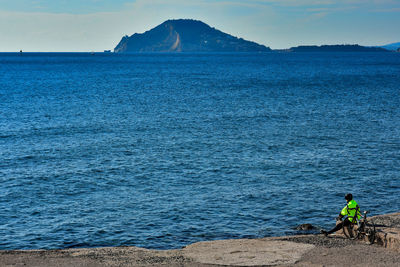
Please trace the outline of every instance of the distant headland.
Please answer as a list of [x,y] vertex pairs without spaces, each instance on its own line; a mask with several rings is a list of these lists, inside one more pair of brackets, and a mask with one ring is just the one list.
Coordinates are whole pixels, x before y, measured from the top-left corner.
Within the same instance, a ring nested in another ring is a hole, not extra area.
[[328,45],[316,46],[312,45],[308,46],[301,46],[293,47],[287,50],[289,52],[390,52],[389,50],[379,47],[369,47],[361,46],[356,44],[354,45]]
[[395,52],[397,43],[391,44],[390,48],[383,46],[368,47],[355,44],[325,45],[318,46],[314,45],[292,47],[288,49],[279,49],[273,50],[266,46],[257,43],[233,36],[211,27],[205,23],[201,21],[189,19],[179,19],[175,20],[168,20],[150,30],[143,33],[136,33],[130,36],[125,35],[114,49],[114,53],[123,53],[158,52]]

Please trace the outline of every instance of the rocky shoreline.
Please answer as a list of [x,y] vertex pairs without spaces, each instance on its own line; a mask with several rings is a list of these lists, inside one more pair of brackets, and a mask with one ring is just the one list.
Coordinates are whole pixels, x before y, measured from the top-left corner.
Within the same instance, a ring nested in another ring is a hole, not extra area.
[[90,248],[84,249],[12,251],[0,251],[0,266],[219,266],[345,266],[350,264],[354,266],[397,266],[400,261],[400,212],[372,217],[377,227],[377,241],[372,246],[360,241],[349,240],[340,234],[325,237],[321,235],[302,235],[256,239],[219,240],[195,243],[178,250],[151,250],[135,247]]

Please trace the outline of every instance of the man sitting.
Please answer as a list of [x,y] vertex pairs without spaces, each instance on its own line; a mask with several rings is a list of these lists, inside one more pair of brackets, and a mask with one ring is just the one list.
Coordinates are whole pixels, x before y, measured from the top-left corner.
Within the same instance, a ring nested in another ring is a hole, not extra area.
[[349,193],[345,195],[345,198],[347,202],[347,204],[342,210],[337,218],[337,220],[341,220],[343,217],[347,215],[347,216],[344,221],[342,221],[329,231],[321,230],[322,231],[320,232],[326,236],[329,234],[333,233],[343,228],[343,226],[347,226],[351,224],[352,223],[356,223],[361,217],[360,209],[357,203],[353,198],[352,194]]

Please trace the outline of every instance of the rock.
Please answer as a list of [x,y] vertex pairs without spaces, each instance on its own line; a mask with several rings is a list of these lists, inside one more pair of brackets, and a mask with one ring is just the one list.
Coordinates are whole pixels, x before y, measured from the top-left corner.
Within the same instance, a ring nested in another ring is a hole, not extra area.
[[400,228],[400,213],[390,213],[392,214],[379,215],[367,218],[371,220],[372,220],[376,227],[386,227],[390,228],[394,227],[396,228]]
[[305,223],[307,224],[302,224],[296,227],[295,229],[297,230],[306,231],[310,230],[314,230],[317,228],[312,225],[313,224]]
[[400,212],[398,213],[394,213],[370,217],[369,220],[372,220],[375,225],[377,233],[376,234],[376,243],[383,246],[383,247],[392,249],[400,252]]
[[203,242],[196,243],[188,246],[183,249],[183,255],[195,262],[203,264],[231,266],[272,266],[277,265],[279,266],[293,264],[301,258],[306,253],[315,247],[314,245],[288,241],[276,240],[269,238],[263,239],[248,239],[226,240]]

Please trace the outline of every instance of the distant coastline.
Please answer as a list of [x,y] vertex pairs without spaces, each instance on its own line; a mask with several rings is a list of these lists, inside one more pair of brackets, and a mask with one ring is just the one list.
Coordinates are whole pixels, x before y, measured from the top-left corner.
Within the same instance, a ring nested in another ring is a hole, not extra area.
[[[268,51],[186,51],[188,52],[180,51],[175,51],[172,53],[178,53],[183,54],[187,53],[191,54],[202,53],[386,53],[396,53],[394,54],[400,53],[400,48],[396,50],[388,50],[383,48],[375,47],[369,47],[357,45],[327,45],[317,46],[311,45],[309,46],[301,46],[293,47],[285,49],[272,49]],[[23,56],[24,54],[31,55],[58,54],[80,54],[84,55],[86,54],[90,55],[101,54],[130,54],[141,53],[145,54],[152,53],[171,53],[171,51],[144,51],[122,52],[117,52],[110,50],[105,50],[103,51],[96,51],[92,52],[86,51],[56,51],[50,52],[34,51],[18,52],[20,51],[10,52],[0,52],[0,54],[5,55],[19,55]]]
[[[176,20],[168,20],[154,28],[143,33],[136,33],[130,36],[124,36],[114,49],[114,53],[137,53],[160,52],[235,52],[322,52],[326,53],[339,52],[395,52],[395,49],[389,49],[384,46],[377,46],[369,47],[356,44],[345,44],[323,45],[319,46],[315,45],[303,45],[286,49],[272,49],[264,45],[251,41],[236,37],[213,28],[201,21],[189,19],[178,19]],[[391,48],[396,48],[396,43],[390,45]]]
[[293,47],[287,50],[287,52],[329,52],[327,53],[336,52],[392,52],[384,48],[378,47],[369,47],[361,46],[357,44],[353,44],[355,45],[324,45],[318,46],[314,45],[306,46],[301,46]]

